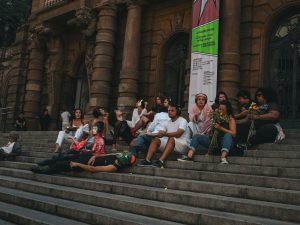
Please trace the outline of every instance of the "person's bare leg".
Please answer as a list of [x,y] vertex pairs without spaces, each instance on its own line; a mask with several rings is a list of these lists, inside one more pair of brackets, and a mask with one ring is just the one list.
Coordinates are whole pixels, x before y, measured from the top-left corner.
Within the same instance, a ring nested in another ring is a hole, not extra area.
[[134,130],[137,131],[144,126],[144,123],[142,119],[140,119],[135,125]]
[[163,153],[159,159],[160,160],[164,162],[165,160],[174,149],[175,145],[175,139],[172,137],[171,136],[168,140],[168,141],[164,150]]
[[61,151],[61,146],[57,143],[56,142],[56,147],[54,152],[57,153]]
[[221,158],[227,158],[228,154],[228,152],[226,151],[222,151],[221,154]]
[[158,138],[154,138],[151,143],[149,147],[148,152],[146,158],[146,160],[151,161],[151,160],[153,156],[157,151],[161,143],[160,139]]
[[189,150],[187,155],[189,158],[193,158],[194,154],[194,151],[190,150]]

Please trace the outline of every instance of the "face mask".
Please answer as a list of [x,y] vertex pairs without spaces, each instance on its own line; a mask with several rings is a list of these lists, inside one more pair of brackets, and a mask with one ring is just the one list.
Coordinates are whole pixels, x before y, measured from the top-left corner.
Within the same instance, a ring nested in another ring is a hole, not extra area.
[[98,128],[97,127],[93,127],[92,130],[93,135],[96,135],[98,131]]

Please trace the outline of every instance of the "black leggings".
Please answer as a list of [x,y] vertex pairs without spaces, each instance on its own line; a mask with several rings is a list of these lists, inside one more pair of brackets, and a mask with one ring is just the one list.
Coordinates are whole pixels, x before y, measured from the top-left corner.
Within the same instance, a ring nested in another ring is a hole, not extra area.
[[[69,157],[62,158],[58,160],[52,161],[50,165],[49,163],[48,165],[50,169],[51,173],[56,173],[64,171],[68,171],[71,170],[70,166],[70,162],[72,161],[84,164],[88,164],[89,159],[92,157],[92,154],[88,153],[85,153],[81,154],[73,155],[73,156],[69,158]],[[74,170],[79,171],[82,169],[76,167]]]
[[266,124],[264,125],[263,125],[259,128],[256,130],[256,134],[252,137],[251,137],[249,141],[252,146],[265,143],[273,143],[275,140],[278,133],[276,126],[273,124]]

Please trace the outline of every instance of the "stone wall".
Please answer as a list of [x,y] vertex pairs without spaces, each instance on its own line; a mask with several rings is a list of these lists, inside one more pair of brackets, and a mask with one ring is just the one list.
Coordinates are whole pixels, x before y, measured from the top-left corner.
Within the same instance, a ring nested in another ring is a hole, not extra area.
[[[185,32],[190,34],[191,26],[192,0],[186,1],[177,0],[175,1],[164,1],[159,4],[150,5],[144,8],[142,29],[141,58],[140,66],[141,78],[141,87],[140,91],[141,95],[149,98],[159,94],[163,90],[160,90],[160,82],[164,79],[163,68],[163,58],[165,55],[165,48],[169,40],[175,35],[181,32]],[[189,80],[189,72],[190,62],[188,59],[186,63],[187,69],[185,86],[188,90]],[[187,95],[185,95],[185,101],[187,101]]]
[[5,124],[8,130],[12,129],[15,119],[23,110],[25,89],[28,61],[27,43],[28,33],[28,25],[24,25],[17,30],[16,39],[13,45],[7,48],[1,49],[0,62],[0,78],[1,86],[0,97],[1,107],[10,109],[7,115],[1,115],[1,129],[3,129],[3,125]]
[[284,1],[278,0],[243,0],[242,3],[241,32],[241,87],[250,89],[254,94],[256,88],[267,85],[268,61],[268,44],[272,28],[278,17],[279,16],[295,6],[299,6],[300,5],[299,1],[293,0],[288,0]]

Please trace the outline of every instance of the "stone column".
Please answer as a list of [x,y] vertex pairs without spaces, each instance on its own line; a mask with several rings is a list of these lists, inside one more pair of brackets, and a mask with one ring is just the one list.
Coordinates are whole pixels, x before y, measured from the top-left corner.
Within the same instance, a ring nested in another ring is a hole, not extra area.
[[38,45],[39,44],[34,44],[31,49],[29,60],[28,72],[26,85],[25,89],[24,112],[25,117],[27,121],[27,128],[31,130],[37,130],[39,127],[39,123],[37,117],[40,113],[41,95],[42,81],[43,77],[44,61],[44,54]]
[[218,85],[218,91],[225,91],[228,95],[230,99],[235,99],[239,88],[240,82],[240,29],[241,7],[241,0],[234,0],[236,1],[228,0],[224,0],[220,2],[222,3],[221,8],[220,44],[220,55]]
[[111,86],[114,51],[116,27],[116,22],[117,10],[116,6],[112,4],[106,3],[106,4],[99,6],[96,41],[95,50],[95,57],[93,63],[93,71],[91,81],[91,87],[90,93],[91,93],[89,105],[91,107],[99,106],[104,108],[108,108],[112,89]]
[[141,15],[142,9],[141,5],[134,2],[128,5],[128,11],[126,28],[125,35],[124,48],[122,65],[122,69],[120,75],[119,91],[118,106],[121,109],[125,112],[130,112],[135,104],[136,99],[138,91],[139,70],[138,72],[139,64],[140,41],[141,33]]

